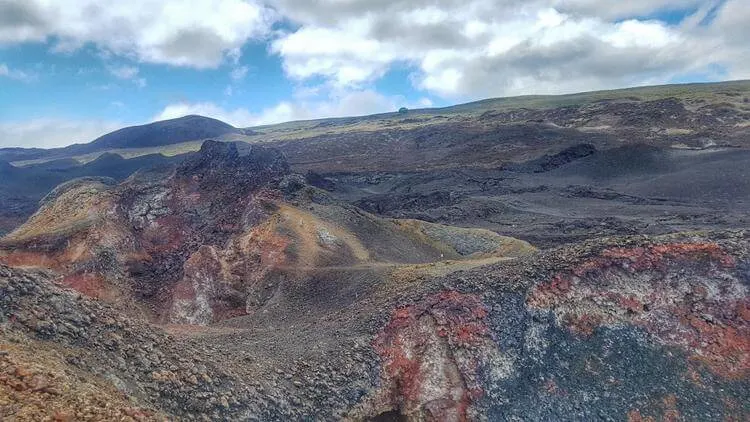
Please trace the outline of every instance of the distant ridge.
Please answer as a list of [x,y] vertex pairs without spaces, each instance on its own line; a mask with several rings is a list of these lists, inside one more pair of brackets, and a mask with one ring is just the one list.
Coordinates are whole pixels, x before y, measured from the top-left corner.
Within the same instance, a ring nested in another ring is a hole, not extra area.
[[119,148],[141,148],[168,145],[186,141],[217,137],[230,133],[238,133],[239,130],[228,124],[212,118],[195,115],[190,115],[184,117],[137,126],[127,127],[99,137],[87,145],[95,150]]
[[0,149],[0,159],[15,164],[19,162],[67,158],[120,149],[158,148],[181,143],[209,139],[227,140],[227,135],[253,136],[268,137],[268,133],[277,132],[288,138],[288,134],[314,129],[320,132],[334,131],[336,127],[353,127],[359,124],[386,120],[394,124],[421,122],[431,118],[435,121],[454,115],[465,115],[478,116],[488,112],[499,113],[511,110],[538,110],[607,102],[629,102],[650,101],[668,98],[688,99],[702,97],[714,103],[725,101],[727,97],[722,95],[732,91],[745,92],[750,91],[750,79],[720,82],[660,85],[555,95],[532,95],[492,98],[451,106],[435,108],[409,109],[406,117],[397,111],[368,115],[300,120],[242,128],[237,128],[219,120],[203,116],[194,115],[123,128],[102,136],[89,143],[71,145],[67,147],[50,149],[13,147]]
[[239,129],[219,120],[207,117],[195,115],[189,115],[183,117],[123,128],[102,136],[89,143],[72,145],[63,148],[47,149],[40,149],[6,148],[0,149],[0,159],[10,162],[26,160],[57,158],[62,158],[117,149],[144,148],[165,146],[184,142],[201,140],[211,138],[219,138],[227,134],[242,133]]

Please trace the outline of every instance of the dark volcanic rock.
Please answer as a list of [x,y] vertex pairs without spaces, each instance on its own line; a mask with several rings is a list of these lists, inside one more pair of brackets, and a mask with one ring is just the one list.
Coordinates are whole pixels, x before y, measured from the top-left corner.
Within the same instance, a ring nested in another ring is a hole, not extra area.
[[560,152],[552,155],[547,155],[531,161],[519,164],[512,164],[505,167],[509,170],[520,172],[530,172],[535,173],[548,171],[562,166],[578,159],[590,156],[597,151],[593,145],[589,144],[580,144],[567,148]]
[[184,161],[177,169],[177,177],[196,177],[206,186],[211,183],[218,184],[229,184],[234,188],[243,190],[259,186],[267,182],[273,177],[289,172],[289,166],[283,154],[277,149],[253,146],[241,156],[238,150],[237,144],[220,142],[209,140],[204,142],[199,152]]
[[[359,207],[370,212],[386,215],[394,216],[404,216],[412,213],[441,207],[454,205],[460,202],[464,196],[458,193],[445,191],[440,191],[427,194],[412,194],[398,195],[388,194],[368,197],[355,203]],[[402,213],[394,212],[398,211]]]
[[[134,405],[152,415],[164,414],[186,419],[261,420],[487,420],[636,420],[640,418],[700,420],[746,419],[750,413],[747,395],[750,360],[747,284],[743,281],[750,252],[747,236],[741,232],[647,238],[643,236],[589,241],[524,258],[405,283],[381,285],[378,291],[361,296],[348,306],[310,317],[319,299],[311,296],[299,303],[280,290],[268,313],[281,311],[285,318],[257,316],[255,329],[242,329],[242,323],[203,330],[192,328],[166,336],[160,329],[129,319],[106,305],[54,286],[50,276],[0,267],[0,338],[29,346],[0,347],[16,363],[28,349],[61,351],[82,379],[99,376],[128,396]],[[211,248],[202,248],[194,259],[191,275],[210,274]],[[0,361],[0,389],[4,378]]]
[[213,138],[229,133],[239,133],[238,129],[218,120],[205,117],[192,115],[143,125],[124,128],[105,135],[93,141],[89,144],[75,146],[70,148],[77,148],[77,153],[116,148],[138,148],[159,146],[194,140]]
[[700,420],[741,419],[750,416],[750,407],[744,392],[750,385],[750,321],[746,318],[750,303],[738,259],[749,253],[747,239],[742,234],[714,239],[680,237],[666,238],[653,242],[644,238],[619,239],[540,255],[508,272],[485,269],[447,278],[442,290],[396,309],[373,343],[382,360],[380,388],[366,398],[355,416],[397,413],[409,420],[637,420],[641,418]]
[[[209,265],[216,248],[224,248],[231,237],[239,234],[266,218],[274,198],[282,196],[277,189],[278,182],[290,172],[285,157],[277,150],[254,146],[240,153],[236,144],[206,141],[201,149],[169,172],[142,172],[117,186],[111,179],[93,178],[78,179],[62,185],[46,198],[40,211],[23,229],[3,241],[7,261],[19,265],[43,265],[64,273],[64,283],[91,296],[107,298],[118,303],[125,296],[131,310],[136,303],[149,305],[146,315],[156,319],[166,319],[177,291],[184,300],[186,295],[196,295],[192,287],[177,285],[187,273],[203,271],[201,265]],[[243,291],[228,285],[209,294],[227,312],[244,312]],[[68,254],[68,249],[78,247],[83,253]]]
[[[56,287],[48,274],[18,271],[0,265],[0,340],[0,394],[5,392],[8,367],[3,365],[2,357],[22,359],[26,351],[55,344],[64,360],[58,363],[65,370],[80,374],[73,380],[57,379],[55,391],[30,398],[28,402],[20,402],[21,409],[34,408],[36,400],[45,400],[72,412],[94,412],[93,419],[124,420],[139,414],[138,420],[163,420],[158,414],[170,414],[186,420],[215,419],[240,419],[247,413],[260,420],[274,419],[267,407],[271,396],[262,395],[217,367],[206,356],[208,350],[199,348],[189,342],[178,342],[158,328],[125,318],[117,311],[97,301],[86,299],[74,292]],[[85,381],[92,383],[95,378],[116,388],[93,390],[104,397],[85,406],[81,403],[91,395],[91,391],[79,392],[80,396],[67,397],[70,403],[57,403],[67,395],[77,394],[69,390],[73,384]],[[7,396],[0,399],[0,418],[12,417],[11,408],[7,407]],[[52,415],[55,410],[51,407],[41,409],[41,415]],[[24,361],[25,365],[42,364],[38,357],[33,361]],[[130,399],[121,404],[123,394]],[[225,405],[228,396],[233,406]],[[18,346],[8,349],[14,342]],[[114,413],[106,413],[113,407]]]

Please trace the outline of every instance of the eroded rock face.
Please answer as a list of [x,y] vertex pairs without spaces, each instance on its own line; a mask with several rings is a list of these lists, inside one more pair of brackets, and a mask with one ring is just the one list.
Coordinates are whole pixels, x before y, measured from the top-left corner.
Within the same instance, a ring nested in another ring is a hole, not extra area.
[[747,285],[737,278],[735,259],[714,243],[674,243],[647,247],[613,248],[604,250],[601,255],[581,263],[571,271],[558,274],[551,280],[536,287],[529,296],[528,302],[531,307],[553,310],[560,324],[579,334],[590,335],[596,329],[603,326],[634,325],[643,328],[663,344],[680,347],[694,359],[704,362],[718,375],[733,379],[743,379],[750,375],[750,304]]
[[242,156],[234,144],[206,141],[200,152],[180,165],[169,179],[159,180],[152,184],[137,183],[129,186],[129,215],[148,259],[137,261],[140,273],[135,277],[144,295],[156,297],[164,303],[172,303],[162,312],[164,320],[176,323],[207,324],[216,320],[244,314],[246,309],[245,297],[248,286],[253,281],[253,272],[248,272],[244,280],[232,271],[248,260],[255,259],[254,255],[243,256],[239,239],[265,221],[273,211],[272,201],[280,197],[271,184],[288,172],[288,166],[282,154],[277,151],[254,147]]
[[211,246],[201,246],[187,261],[184,266],[184,275],[182,280],[176,284],[173,294],[173,301],[169,316],[170,322],[198,325],[206,325],[214,320],[214,306],[209,302],[220,295],[223,285],[221,277],[222,265],[215,248]]
[[243,315],[251,314],[269,298],[264,293],[274,272],[290,260],[285,251],[291,240],[277,234],[271,221],[252,228],[247,232],[231,239],[225,248],[202,245],[183,265],[183,277],[175,286],[172,298],[172,304],[167,317],[169,322],[181,324],[207,325],[213,322]]
[[[64,351],[87,380],[101,377],[151,414],[188,419],[247,420],[458,421],[577,420],[747,420],[749,382],[743,353],[747,350],[745,277],[750,248],[746,234],[730,232],[700,236],[613,238],[572,245],[524,258],[439,276],[406,285],[379,285],[377,291],[347,305],[301,321],[298,317],[319,308],[318,298],[275,295],[278,313],[266,306],[250,330],[237,323],[248,316],[209,328],[175,326],[172,337],[99,303],[53,286],[53,279],[0,267],[0,339],[15,338],[10,353],[11,360],[18,363],[32,346],[42,351]],[[240,291],[242,268],[280,268],[290,257],[271,242],[263,224],[223,248],[202,246],[187,259],[178,297],[186,303],[169,309],[186,323],[220,317],[218,310],[232,308],[232,291]],[[204,294],[210,307],[194,306]],[[310,242],[319,242],[317,231],[309,230]],[[120,412],[121,402],[114,402],[111,412]],[[255,290],[260,302],[266,291]],[[0,376],[5,360],[0,352]]]
[[487,319],[488,311],[478,296],[451,291],[444,291],[431,296],[416,304],[397,309],[386,327],[375,338],[373,346],[381,359],[380,387],[367,399],[356,415],[372,417],[393,411],[411,421],[465,421],[475,419],[477,415],[471,413],[470,404],[484,395],[483,386],[488,375],[496,382],[507,376],[510,369],[510,358],[501,353],[491,337]]
[[[741,420],[748,416],[744,391],[748,385],[748,287],[744,278],[748,249],[746,240],[719,241],[684,236],[652,242],[643,238],[610,241],[589,251],[572,246],[550,255],[544,253],[508,272],[489,270],[447,278],[438,282],[442,289],[395,309],[375,336],[372,347],[380,359],[375,386],[348,415],[351,420],[460,421],[529,420]],[[549,273],[537,273],[539,266],[548,268]]]
[[240,298],[246,293],[242,281],[231,274],[232,266],[239,265],[236,238],[264,222],[273,210],[272,201],[281,196],[274,183],[289,172],[283,153],[256,146],[241,155],[235,144],[206,141],[200,151],[169,173],[156,173],[152,176],[139,174],[118,186],[106,185],[97,180],[84,180],[59,188],[38,213],[28,223],[4,240],[1,261],[14,265],[42,266],[60,272],[63,284],[90,296],[116,302],[146,304],[154,320],[204,324],[245,311],[246,303]]

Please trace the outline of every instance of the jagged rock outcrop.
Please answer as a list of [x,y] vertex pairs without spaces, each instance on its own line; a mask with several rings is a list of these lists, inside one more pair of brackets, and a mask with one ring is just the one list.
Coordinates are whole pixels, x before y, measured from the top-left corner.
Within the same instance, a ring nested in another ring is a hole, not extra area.
[[378,385],[349,416],[352,421],[376,417],[386,420],[430,421],[499,420],[742,420],[750,415],[744,392],[750,383],[750,326],[747,264],[750,254],[747,235],[742,232],[671,236],[650,239],[643,237],[606,239],[553,250],[506,266],[500,264],[464,274],[446,276],[428,293],[395,308],[371,343],[381,360]]
[[120,185],[104,184],[100,179],[81,179],[56,189],[30,221],[6,237],[2,242],[5,251],[2,261],[15,265],[42,266],[55,270],[63,275],[65,284],[89,295],[139,308],[138,312],[159,319],[167,318],[163,303],[172,303],[174,286],[191,272],[191,256],[206,247],[222,248],[230,237],[239,233],[261,220],[268,212],[258,198],[268,194],[263,189],[273,189],[273,183],[290,171],[282,153],[257,146],[240,155],[235,144],[207,141],[199,152],[168,173],[138,174]]
[[200,151],[170,171],[139,172],[118,186],[99,179],[82,179],[57,188],[37,214],[0,242],[0,261],[13,265],[39,266],[57,271],[66,285],[154,321],[204,325],[234,317],[253,314],[273,298],[282,284],[294,280],[304,283],[311,272],[322,268],[326,278],[336,278],[335,271],[358,266],[366,271],[374,268],[446,260],[520,256],[535,250],[528,243],[477,229],[464,229],[417,222],[403,222],[380,219],[349,206],[338,205],[324,193],[306,185],[304,177],[291,173],[283,155],[277,150],[255,146],[239,150],[236,144],[206,141]]
[[747,379],[750,375],[750,305],[746,276],[737,270],[737,260],[714,242],[678,242],[668,244],[605,249],[597,256],[583,262],[571,270],[557,274],[548,282],[539,285],[531,293],[528,300],[530,306],[553,311],[559,323],[580,335],[591,335],[597,328],[630,325],[640,327],[650,334],[656,341],[682,349],[692,360],[701,362],[716,375],[728,379]]

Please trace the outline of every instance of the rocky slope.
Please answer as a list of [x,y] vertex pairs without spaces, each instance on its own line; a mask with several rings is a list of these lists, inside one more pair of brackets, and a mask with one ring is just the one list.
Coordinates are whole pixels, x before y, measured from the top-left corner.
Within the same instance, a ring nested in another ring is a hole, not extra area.
[[40,200],[58,185],[78,178],[91,177],[111,178],[118,182],[123,180],[139,169],[145,169],[177,163],[183,158],[166,157],[159,154],[146,155],[129,159],[125,159],[119,155],[107,153],[90,162],[84,164],[72,159],[55,160],[41,164],[18,167],[6,163],[0,162],[0,229],[0,234],[4,235],[21,225],[38,209]]
[[252,314],[272,302],[283,284],[305,281],[313,275],[334,284],[342,271],[355,271],[376,279],[380,269],[445,260],[474,260],[521,256],[535,250],[530,244],[481,229],[466,229],[410,220],[386,220],[335,202],[323,192],[306,185],[303,178],[290,172],[283,156],[278,151],[256,146],[241,154],[236,144],[207,141],[200,152],[170,171],[138,173],[119,186],[92,179],[65,184],[46,197],[44,205],[29,221],[0,241],[0,261],[13,265],[43,267],[57,271],[63,277],[62,283],[93,297],[103,299],[155,321],[203,325],[233,317]]
[[[712,96],[702,97],[667,92],[656,98],[644,98],[638,95],[624,96],[622,91],[612,92],[609,98],[604,94],[601,99],[529,108],[507,106],[460,115],[433,113],[402,118],[398,120],[387,118],[376,119],[360,130],[335,130],[308,133],[302,132],[292,139],[284,139],[281,134],[268,140],[286,154],[295,170],[323,172],[400,172],[476,168],[485,169],[511,166],[546,155],[552,155],[579,144],[589,144],[601,150],[642,143],[657,147],[702,148],[716,146],[750,148],[750,102],[743,101],[750,96],[750,84],[744,82],[725,89],[716,86]],[[554,103],[554,97],[547,100]]]
[[127,317],[107,305],[58,286],[48,274],[0,268],[0,320],[2,324],[0,354],[0,413],[11,420],[38,420],[43,416],[60,420],[200,418],[246,420],[745,420],[750,414],[746,393],[750,368],[748,285],[750,281],[750,244],[744,231],[659,237],[608,238],[538,253],[532,256],[406,283],[386,280],[345,307],[311,314],[326,298],[309,296],[304,302],[287,295],[270,317],[254,316],[253,321],[231,320],[211,328],[165,327],[170,333]]
[[414,220],[386,220],[339,203],[292,173],[278,151],[256,147],[242,152],[233,144],[208,142],[202,151],[175,169],[137,174],[118,186],[91,179],[59,187],[29,222],[2,240],[4,263],[45,270],[0,268],[0,415],[9,420],[158,420],[162,419],[416,421],[508,420],[744,420],[750,417],[750,405],[745,394],[750,386],[750,239],[745,231],[710,232],[652,237],[601,238],[539,252],[524,242],[479,229],[465,229]]
[[339,200],[349,202],[369,212],[393,218],[413,218],[443,224],[484,228],[526,240],[540,247],[550,247],[600,236],[643,234],[663,234],[681,231],[706,230],[745,227],[750,223],[750,174],[748,170],[750,151],[741,149],[713,148],[698,150],[653,147],[642,143],[605,150],[593,150],[589,144],[580,144],[558,153],[500,169],[464,169],[412,172],[384,172],[315,174],[310,181]]

